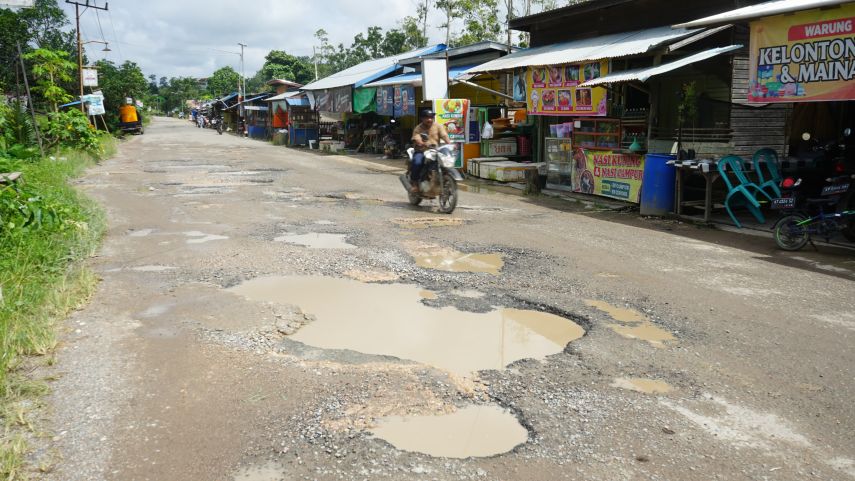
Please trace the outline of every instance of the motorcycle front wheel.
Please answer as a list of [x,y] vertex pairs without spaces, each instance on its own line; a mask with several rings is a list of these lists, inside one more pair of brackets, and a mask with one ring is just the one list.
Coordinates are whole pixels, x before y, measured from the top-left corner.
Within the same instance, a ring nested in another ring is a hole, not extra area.
[[809,232],[807,227],[798,224],[807,219],[804,215],[794,214],[783,217],[776,225],[775,232],[775,240],[778,247],[783,250],[790,251],[797,251],[803,248],[809,240]]
[[449,173],[443,173],[442,181],[443,188],[438,198],[439,204],[439,212],[446,214],[451,214],[456,207],[458,199],[457,185],[455,180]]
[[422,201],[422,197],[418,194],[411,192],[408,193],[408,198],[410,205],[415,206],[419,206]]

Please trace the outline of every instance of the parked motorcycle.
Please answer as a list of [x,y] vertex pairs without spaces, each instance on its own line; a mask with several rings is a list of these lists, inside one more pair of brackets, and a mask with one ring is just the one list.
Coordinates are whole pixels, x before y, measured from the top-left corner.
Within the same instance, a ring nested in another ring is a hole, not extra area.
[[401,151],[396,134],[397,123],[395,119],[391,119],[389,124],[382,127],[381,130],[383,134],[382,141],[384,156],[387,159],[396,159],[400,157]]
[[[830,160],[830,167],[823,172],[830,175],[822,180],[824,184],[815,195],[811,185],[807,195],[802,195],[806,186],[804,179],[785,178],[781,183],[781,197],[772,201],[772,208],[783,211],[781,218],[774,224],[775,240],[779,248],[786,250],[799,250],[816,236],[829,241],[839,233],[851,242],[855,242],[855,174],[847,156],[847,146],[852,136],[852,129],[848,128],[843,131],[843,140],[838,144],[824,144],[822,152],[835,152],[834,158]],[[806,133],[802,138],[809,142],[811,135]]]
[[414,193],[411,189],[409,170],[415,151],[414,147],[407,150],[409,159],[408,166],[408,172],[400,177],[401,182],[408,193],[410,205],[417,206],[425,199],[437,199],[440,213],[451,214],[456,207],[458,198],[457,181],[463,180],[462,175],[454,168],[455,162],[454,146],[446,144],[438,147],[434,146],[425,151],[425,163],[422,169],[421,176],[417,183],[419,191]]

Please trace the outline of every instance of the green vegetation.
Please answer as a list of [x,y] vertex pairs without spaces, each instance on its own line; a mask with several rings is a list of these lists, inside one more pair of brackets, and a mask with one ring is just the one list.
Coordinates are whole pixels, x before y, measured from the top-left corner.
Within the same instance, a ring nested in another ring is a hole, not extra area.
[[112,137],[99,133],[90,127],[84,114],[75,110],[51,115],[45,132],[46,140],[55,147],[50,157],[40,157],[33,143],[32,127],[28,117],[20,115],[20,108],[0,105],[0,172],[20,172],[24,175],[18,181],[0,183],[0,413],[5,429],[0,439],[0,476],[7,480],[21,479],[27,447],[26,438],[34,429],[30,424],[28,412],[47,388],[43,382],[32,378],[29,367],[41,357],[47,365],[52,363],[52,352],[56,344],[55,324],[88,299],[96,283],[96,277],[80,263],[94,252],[104,228],[102,213],[94,203],[75,190],[68,182],[101,157],[112,155],[115,146]]

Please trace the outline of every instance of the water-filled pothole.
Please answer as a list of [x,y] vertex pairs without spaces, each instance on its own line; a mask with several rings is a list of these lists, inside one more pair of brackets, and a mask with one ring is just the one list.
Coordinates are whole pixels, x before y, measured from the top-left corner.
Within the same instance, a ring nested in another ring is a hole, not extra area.
[[370,284],[348,279],[294,276],[290,277],[265,277],[248,281],[230,290],[251,300],[283,303],[297,306],[317,320],[302,327],[292,338],[303,343],[320,348],[350,350],[371,354],[392,356],[433,366],[463,376],[471,376],[473,372],[486,369],[500,369],[518,360],[529,358],[541,359],[562,351],[568,343],[582,337],[585,332],[583,328],[570,320],[545,312],[514,309],[501,309],[482,313],[466,312],[453,307],[435,308],[424,305],[424,290],[417,285],[394,284]]
[[504,265],[503,254],[493,253],[463,253],[456,250],[418,242],[407,242],[406,247],[419,267],[430,269],[459,273],[463,272],[470,273],[487,273],[498,276]]
[[315,249],[353,249],[355,246],[346,242],[347,235],[343,234],[312,233],[306,234],[288,234],[274,238],[275,242],[284,242],[290,244],[298,245]]
[[485,457],[505,453],[526,442],[528,437],[528,432],[510,412],[496,406],[470,406],[447,415],[431,416],[393,417],[381,419],[377,427],[371,430],[373,435],[388,442],[400,450],[421,453],[436,457],[456,458]]
[[611,386],[621,389],[634,391],[646,394],[665,394],[673,391],[675,389],[671,385],[663,381],[650,379],[636,378],[616,378]]
[[617,324],[610,324],[607,326],[623,337],[645,341],[656,347],[664,347],[666,342],[674,341],[675,337],[672,333],[657,326],[653,323],[643,314],[633,309],[617,307],[603,301],[588,300],[586,304],[607,314],[619,323]]

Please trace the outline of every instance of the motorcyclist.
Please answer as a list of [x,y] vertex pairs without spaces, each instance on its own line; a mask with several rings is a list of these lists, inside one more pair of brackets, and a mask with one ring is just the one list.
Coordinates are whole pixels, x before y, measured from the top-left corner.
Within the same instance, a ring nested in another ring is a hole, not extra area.
[[[425,151],[431,148],[435,148],[442,141],[445,143],[451,143],[447,131],[443,125],[435,123],[435,114],[432,110],[428,109],[421,112],[421,121],[414,129],[412,139],[415,151],[410,168],[410,179],[412,192],[417,193],[419,192],[418,184],[425,158]],[[423,134],[427,136],[427,141],[422,138]]]

